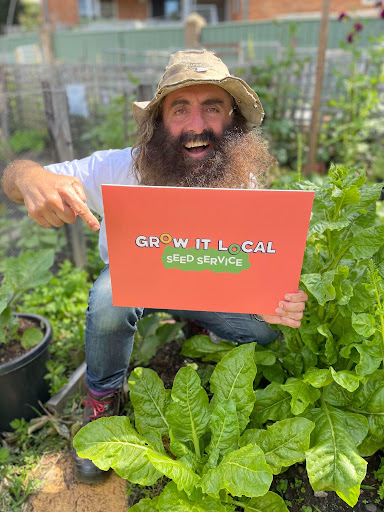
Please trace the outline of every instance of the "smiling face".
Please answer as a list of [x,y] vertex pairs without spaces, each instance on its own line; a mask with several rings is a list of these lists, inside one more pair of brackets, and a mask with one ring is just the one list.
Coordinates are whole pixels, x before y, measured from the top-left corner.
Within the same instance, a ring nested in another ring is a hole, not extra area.
[[233,107],[233,101],[230,95],[221,87],[211,84],[200,84],[182,88],[172,92],[165,97],[163,105],[162,115],[163,125],[174,138],[182,141],[183,151],[186,156],[196,159],[204,159],[213,148],[209,133],[219,136],[223,134],[224,129],[230,124]]

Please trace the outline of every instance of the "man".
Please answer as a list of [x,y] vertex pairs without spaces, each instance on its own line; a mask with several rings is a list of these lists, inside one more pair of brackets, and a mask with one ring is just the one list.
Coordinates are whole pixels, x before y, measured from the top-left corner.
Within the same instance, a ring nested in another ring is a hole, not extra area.
[[[30,217],[44,227],[58,226],[73,222],[78,214],[93,231],[100,228],[99,222],[90,210],[103,215],[101,183],[236,188],[255,188],[272,161],[264,141],[252,128],[259,126],[263,117],[263,110],[256,93],[241,79],[230,75],[224,63],[210,52],[193,50],[178,52],[172,56],[152,102],[133,103],[133,115],[139,127],[138,143],[131,149],[100,151],[82,160],[52,165],[45,169],[36,163],[28,161],[16,161],[8,166],[4,173],[3,188],[12,201],[25,204]],[[112,302],[105,229],[103,221],[100,230],[100,252],[106,266],[90,291],[85,335],[88,395],[83,424],[98,418],[119,413],[120,393],[129,363],[137,321],[150,311],[139,308],[113,307]],[[268,323],[285,325],[295,328],[299,327],[307,297],[303,291],[288,293],[278,305],[273,316],[187,311],[178,311],[177,315],[194,321],[225,339],[241,343],[256,341],[263,345],[277,338],[278,331],[269,327]],[[106,475],[90,461],[75,457],[79,479],[91,483],[101,480]]]

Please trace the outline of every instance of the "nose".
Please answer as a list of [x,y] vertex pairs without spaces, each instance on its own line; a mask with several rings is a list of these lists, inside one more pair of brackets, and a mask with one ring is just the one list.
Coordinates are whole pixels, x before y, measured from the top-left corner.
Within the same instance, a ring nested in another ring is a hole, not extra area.
[[186,124],[186,131],[192,131],[198,134],[202,133],[202,131],[206,128],[205,121],[202,114],[201,110],[198,108],[191,110],[188,120]]

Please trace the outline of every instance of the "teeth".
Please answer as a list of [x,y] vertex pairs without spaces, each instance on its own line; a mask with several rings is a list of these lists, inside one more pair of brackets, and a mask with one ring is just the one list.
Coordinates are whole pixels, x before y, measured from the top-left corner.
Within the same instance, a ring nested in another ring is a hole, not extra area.
[[209,143],[201,142],[188,142],[184,144],[185,147],[189,149],[189,148],[200,147],[205,147],[209,145]]

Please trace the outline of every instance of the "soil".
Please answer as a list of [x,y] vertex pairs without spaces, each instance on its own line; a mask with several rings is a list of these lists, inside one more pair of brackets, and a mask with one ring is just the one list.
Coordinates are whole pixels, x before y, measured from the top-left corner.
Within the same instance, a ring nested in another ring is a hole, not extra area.
[[[31,350],[31,348],[26,349],[22,347],[19,340],[12,340],[8,343],[4,344],[0,344],[0,365],[11,361],[25,354]],[[25,330],[32,327],[39,328],[40,326],[39,322],[28,319],[19,316],[19,322],[18,335],[21,336]]]

